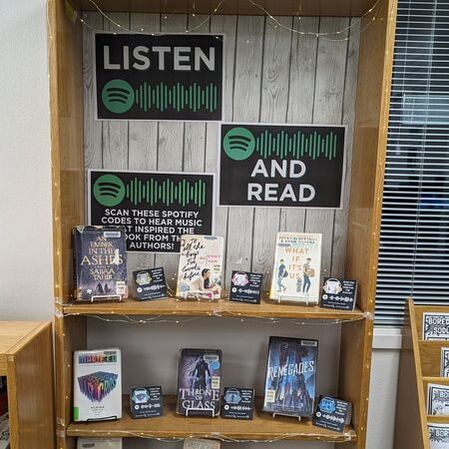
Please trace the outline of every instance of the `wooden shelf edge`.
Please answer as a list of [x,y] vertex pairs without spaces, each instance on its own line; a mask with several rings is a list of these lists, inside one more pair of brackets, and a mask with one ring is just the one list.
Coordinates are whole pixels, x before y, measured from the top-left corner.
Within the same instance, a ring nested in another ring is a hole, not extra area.
[[310,419],[299,422],[293,417],[278,416],[274,418],[269,414],[254,410],[254,419],[249,421],[218,418],[193,417],[189,418],[176,414],[176,398],[172,396],[164,397],[164,416],[156,418],[140,419],[132,419],[129,413],[129,397],[125,395],[123,399],[123,416],[120,420],[84,423],[71,423],[66,431],[67,436],[84,437],[130,437],[156,439],[210,438],[225,441],[258,441],[273,442],[283,440],[328,441],[326,442],[342,443],[357,440],[357,434],[349,425],[342,434],[314,426]]
[[185,301],[172,298],[158,300],[142,301],[127,299],[121,302],[99,303],[70,303],[62,306],[62,311],[65,316],[76,315],[107,315],[174,316],[222,317],[235,318],[242,317],[268,319],[294,319],[351,321],[364,319],[368,316],[359,309],[350,311],[327,309],[316,306],[304,306],[292,304],[278,303],[262,300],[261,304],[251,304],[232,302],[224,299],[216,301]]

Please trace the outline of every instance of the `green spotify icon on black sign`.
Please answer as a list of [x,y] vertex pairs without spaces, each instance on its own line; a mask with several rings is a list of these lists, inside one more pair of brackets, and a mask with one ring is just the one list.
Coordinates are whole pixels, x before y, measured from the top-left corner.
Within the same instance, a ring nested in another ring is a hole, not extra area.
[[102,91],[102,101],[104,106],[111,112],[118,114],[124,113],[130,110],[133,106],[135,97],[133,88],[128,82],[118,79],[114,79],[105,84]]
[[93,193],[95,198],[97,202],[103,206],[108,207],[112,207],[116,206],[122,202],[125,197],[126,190],[125,186],[123,182],[119,177],[112,174],[105,174],[96,180],[93,186]]

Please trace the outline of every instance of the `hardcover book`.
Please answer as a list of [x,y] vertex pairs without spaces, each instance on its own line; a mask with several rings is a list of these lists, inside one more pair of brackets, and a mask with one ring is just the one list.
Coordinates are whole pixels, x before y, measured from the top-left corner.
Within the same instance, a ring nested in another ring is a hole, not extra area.
[[441,361],[440,372],[440,376],[445,378],[449,377],[449,348],[445,347],[441,347]]
[[281,232],[277,234],[276,244],[275,259],[270,294],[271,299],[279,301],[288,301],[316,305],[319,301],[321,284],[320,283],[321,261],[321,245],[322,235],[318,234]]
[[180,250],[180,255],[176,296],[180,297],[184,299],[190,298],[205,299],[219,299],[221,295],[222,283],[223,249],[223,238],[214,236],[190,235],[185,235],[181,237]]
[[86,301],[107,300],[121,300],[128,297],[126,241],[125,231],[123,227],[103,226],[78,226],[73,231],[73,243],[75,286],[74,296],[76,300]]
[[79,437],[77,441],[77,449],[122,449],[123,445],[122,444],[122,438],[97,438]]
[[449,386],[445,385],[432,384],[428,384],[427,391],[427,404],[428,408],[427,415],[436,415],[445,416],[449,415]]
[[428,425],[429,435],[430,449],[449,449],[449,424],[439,424],[429,423]]
[[269,343],[267,367],[266,372],[263,410],[273,414],[301,417],[312,417],[314,410],[318,349],[318,341],[283,337],[270,337]]
[[119,349],[109,349],[74,351],[74,394],[73,417],[74,421],[90,421],[116,419],[121,418],[122,414],[121,359],[121,353]]
[[181,353],[178,376],[178,394],[177,413],[187,416],[193,416],[197,415],[214,417],[220,415],[221,379],[222,350],[192,349],[183,349]]

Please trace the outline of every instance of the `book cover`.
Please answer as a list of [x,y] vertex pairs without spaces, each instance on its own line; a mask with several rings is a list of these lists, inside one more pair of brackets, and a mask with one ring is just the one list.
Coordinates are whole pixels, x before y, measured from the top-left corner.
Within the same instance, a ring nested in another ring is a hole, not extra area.
[[177,413],[187,416],[193,416],[197,415],[214,417],[220,415],[221,375],[222,351],[213,349],[183,349],[181,353],[178,376],[178,394]]
[[422,327],[423,337],[422,339],[426,341],[449,341],[449,313],[423,312],[423,322]]
[[265,385],[263,410],[270,413],[284,415],[302,417],[312,417],[314,410],[318,349],[318,341],[295,338],[277,337],[270,337],[269,343]]
[[445,347],[441,347],[441,357],[440,376],[448,379],[449,375],[449,348]]
[[429,423],[428,425],[429,435],[430,449],[449,449],[449,424],[443,424]]
[[289,301],[315,305],[318,304],[320,296],[321,248],[322,235],[318,234],[281,232],[277,234],[274,266],[270,294],[271,299],[279,301]]
[[180,250],[180,255],[176,296],[186,299],[188,298],[207,299],[219,299],[221,295],[222,283],[223,251],[223,238],[214,236],[192,235],[185,235],[181,237]]
[[445,416],[449,415],[449,385],[428,384],[427,391],[427,401],[428,415],[436,415]]
[[122,438],[97,438],[79,437],[77,441],[77,449],[122,449],[123,447]]
[[73,417],[74,421],[86,421],[116,419],[121,418],[122,414],[121,359],[121,353],[119,349],[114,348],[110,349],[88,350],[75,351],[74,356],[74,394]]
[[74,258],[75,290],[74,295],[76,300],[86,301],[105,300],[120,300],[128,297],[127,272],[126,236],[124,227],[103,226],[78,226],[73,231],[73,248]]

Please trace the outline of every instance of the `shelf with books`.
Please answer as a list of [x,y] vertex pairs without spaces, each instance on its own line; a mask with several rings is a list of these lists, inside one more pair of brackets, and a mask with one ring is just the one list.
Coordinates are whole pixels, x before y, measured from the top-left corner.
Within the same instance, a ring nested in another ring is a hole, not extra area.
[[315,306],[301,306],[293,304],[277,303],[265,298],[261,300],[261,304],[251,304],[229,301],[224,299],[216,301],[195,301],[179,300],[175,298],[167,298],[158,300],[140,301],[132,299],[126,299],[121,302],[89,303],[69,303],[62,306],[63,315],[121,315],[160,316],[192,316],[205,317],[209,316],[243,318],[278,319],[328,320],[344,321],[362,320],[368,315],[357,308],[353,311],[348,311],[328,309]]
[[159,418],[133,419],[129,412],[129,397],[124,395],[123,402],[124,406],[122,419],[115,421],[106,421],[91,423],[70,423],[67,432],[67,436],[126,437],[135,437],[160,439],[171,438],[177,439],[194,438],[209,438],[220,439],[224,441],[264,441],[295,440],[319,440],[333,442],[348,442],[357,440],[357,435],[353,428],[348,426],[343,434],[313,426],[310,419],[299,422],[296,418],[278,416],[274,418],[268,413],[254,411],[254,420],[238,420],[218,418],[203,418],[199,417],[189,418],[176,414],[176,399],[173,395],[164,398],[164,416]]

